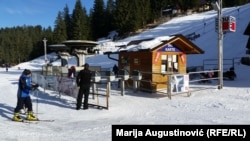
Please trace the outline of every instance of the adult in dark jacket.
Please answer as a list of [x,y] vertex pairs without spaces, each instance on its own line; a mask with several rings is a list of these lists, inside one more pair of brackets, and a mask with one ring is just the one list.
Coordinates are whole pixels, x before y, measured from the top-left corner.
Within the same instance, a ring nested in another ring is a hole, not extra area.
[[90,70],[89,69],[89,64],[87,63],[85,64],[84,65],[84,69],[79,72],[76,79],[77,86],[80,87],[77,98],[76,110],[79,110],[81,108],[83,95],[84,93],[84,102],[83,109],[88,109],[88,99],[90,90],[91,82],[91,75],[92,75]]
[[39,86],[36,84],[32,85],[31,82],[32,82],[31,77],[31,71],[27,69],[25,69],[21,75],[19,79],[18,89],[17,96],[17,104],[15,109],[14,110],[14,115],[13,120],[16,121],[23,121],[23,120],[19,115],[19,111],[23,108],[24,104],[28,109],[27,121],[28,120],[38,120],[33,114],[32,106],[32,102],[30,96],[30,91],[33,89],[35,89]]
[[117,75],[118,77],[118,73],[119,69],[117,65],[115,64],[113,67],[113,71],[116,77]]

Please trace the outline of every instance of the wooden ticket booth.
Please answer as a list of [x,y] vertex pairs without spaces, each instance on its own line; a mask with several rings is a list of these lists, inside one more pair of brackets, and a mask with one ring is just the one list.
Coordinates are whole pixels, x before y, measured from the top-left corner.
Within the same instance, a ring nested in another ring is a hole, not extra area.
[[[205,52],[197,46],[182,35],[169,36],[168,40],[164,40],[154,46],[151,42],[152,39],[131,41],[124,49],[119,52],[119,59],[118,64],[121,69],[125,69],[129,72],[130,76],[134,70],[140,71],[142,78],[140,81],[140,89],[148,90],[153,92],[157,91],[161,89],[167,89],[168,74],[178,73],[181,74],[186,74],[187,60],[187,54],[202,54]],[[132,79],[128,79],[128,84],[132,85]],[[142,44],[149,46],[147,47],[142,47]]]

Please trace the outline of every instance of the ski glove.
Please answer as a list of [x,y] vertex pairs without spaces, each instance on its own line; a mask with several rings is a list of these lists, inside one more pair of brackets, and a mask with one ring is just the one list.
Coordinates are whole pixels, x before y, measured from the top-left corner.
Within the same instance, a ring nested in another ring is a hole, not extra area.
[[40,86],[38,84],[34,84],[33,86],[32,84],[32,90],[34,90],[38,88]]

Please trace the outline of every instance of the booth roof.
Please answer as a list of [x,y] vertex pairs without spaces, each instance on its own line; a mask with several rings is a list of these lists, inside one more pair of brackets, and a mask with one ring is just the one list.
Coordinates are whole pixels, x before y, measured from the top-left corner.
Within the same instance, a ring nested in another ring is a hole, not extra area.
[[180,48],[180,50],[187,54],[202,54],[205,52],[181,34],[177,34],[179,35],[167,36],[162,36],[154,38],[143,39],[139,40],[134,40],[128,43],[127,45],[119,46],[118,45],[119,49],[117,52],[107,52],[104,54],[110,54],[122,52],[131,52],[147,50],[151,51],[156,50],[165,44],[173,44],[179,48]]

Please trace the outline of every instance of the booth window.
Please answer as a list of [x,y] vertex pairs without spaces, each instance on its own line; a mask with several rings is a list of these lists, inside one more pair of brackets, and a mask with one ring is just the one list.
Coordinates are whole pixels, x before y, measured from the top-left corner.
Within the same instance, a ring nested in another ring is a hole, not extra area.
[[138,58],[134,58],[134,63],[135,65],[139,65],[139,59]]
[[178,56],[176,55],[161,55],[161,62],[162,60],[161,67],[161,72],[165,73],[166,72],[178,72]]

